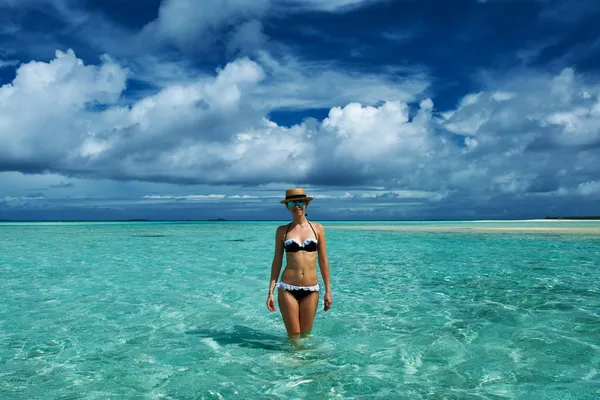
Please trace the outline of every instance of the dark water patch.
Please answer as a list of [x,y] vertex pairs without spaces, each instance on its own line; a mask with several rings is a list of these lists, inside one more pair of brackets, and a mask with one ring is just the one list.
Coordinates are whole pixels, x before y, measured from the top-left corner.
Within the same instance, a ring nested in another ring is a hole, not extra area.
[[564,302],[556,301],[548,301],[533,307],[534,310],[555,311],[571,311],[575,309],[575,307],[573,304]]
[[156,234],[143,234],[141,235],[132,235],[132,237],[140,237],[151,238],[155,238],[166,237],[166,235]]
[[228,242],[242,242],[245,240],[243,239],[229,239],[224,241]]
[[286,343],[284,338],[270,334],[248,327],[240,325],[236,325],[232,329],[227,331],[202,328],[197,328],[185,332],[188,334],[197,335],[201,337],[211,338],[221,346],[236,345],[249,348],[280,351],[287,349]]

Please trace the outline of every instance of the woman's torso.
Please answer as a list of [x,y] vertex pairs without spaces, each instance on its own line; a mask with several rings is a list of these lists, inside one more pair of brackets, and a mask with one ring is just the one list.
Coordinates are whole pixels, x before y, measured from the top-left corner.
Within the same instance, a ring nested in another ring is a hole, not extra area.
[[316,268],[318,236],[315,229],[314,225],[307,221],[306,226],[297,225],[292,227],[289,223],[281,238],[284,242],[286,257],[286,266],[281,277],[281,281],[291,285],[304,286],[310,286],[318,284],[318,277]]

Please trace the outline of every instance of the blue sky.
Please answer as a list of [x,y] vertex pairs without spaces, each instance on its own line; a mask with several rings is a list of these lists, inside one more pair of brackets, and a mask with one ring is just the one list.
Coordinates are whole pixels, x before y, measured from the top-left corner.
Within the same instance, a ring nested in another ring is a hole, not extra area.
[[309,212],[311,219],[330,220],[361,219],[503,219],[542,218],[547,215],[600,215],[600,23],[600,2],[593,0],[219,0],[131,0],[0,0],[0,198],[3,219],[203,219],[210,218],[282,220],[290,217],[279,201],[287,187],[303,186],[315,197]]

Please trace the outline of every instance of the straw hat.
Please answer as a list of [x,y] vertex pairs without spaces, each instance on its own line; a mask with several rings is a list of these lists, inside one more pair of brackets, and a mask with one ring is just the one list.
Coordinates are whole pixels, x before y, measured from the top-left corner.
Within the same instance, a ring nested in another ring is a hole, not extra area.
[[294,188],[286,190],[286,196],[284,200],[280,201],[281,204],[288,202],[286,201],[301,200],[311,201],[313,198],[306,195],[305,189],[301,188]]

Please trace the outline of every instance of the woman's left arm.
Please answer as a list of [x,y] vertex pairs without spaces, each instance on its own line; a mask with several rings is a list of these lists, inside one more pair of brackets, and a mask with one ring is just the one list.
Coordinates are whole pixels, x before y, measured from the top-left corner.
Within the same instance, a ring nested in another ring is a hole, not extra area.
[[327,311],[331,307],[332,303],[332,298],[330,276],[330,272],[328,260],[327,256],[326,243],[326,239],[325,230],[323,226],[319,224],[318,253],[318,260],[319,266],[325,287],[326,293],[324,297],[324,303],[325,301],[324,310]]

